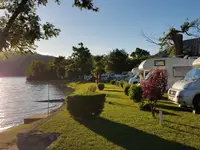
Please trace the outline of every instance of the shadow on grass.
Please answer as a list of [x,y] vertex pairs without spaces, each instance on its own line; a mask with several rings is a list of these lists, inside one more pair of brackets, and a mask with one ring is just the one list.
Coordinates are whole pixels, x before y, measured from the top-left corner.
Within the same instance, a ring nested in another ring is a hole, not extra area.
[[[169,115],[176,116],[180,116],[180,115],[166,111],[162,110],[163,115]],[[159,114],[159,110],[156,109],[155,112],[157,116]],[[151,110],[140,110],[143,111],[151,112]]]
[[[200,133],[194,132],[190,132],[186,130],[181,130],[183,129],[173,127],[168,125],[165,125],[165,127],[170,128],[170,129],[178,131],[180,134],[180,132],[187,133],[193,135],[200,136]],[[192,131],[192,130],[191,129],[191,131]]]
[[115,102],[106,101],[106,103],[110,104],[111,105],[116,105],[126,107],[134,107],[129,105],[128,105]]
[[168,149],[175,150],[194,150],[194,148],[178,143],[171,141],[166,140],[159,137],[139,130],[135,128],[130,127],[126,125],[111,121],[104,118],[96,118],[98,119],[90,120],[79,120],[79,122],[97,134],[101,135],[102,136],[111,142],[115,144],[120,146],[125,149],[131,150],[135,149],[136,150],[163,150],[170,150]]
[[186,108],[175,106],[166,105],[162,104],[157,104],[158,109],[159,108],[172,110],[177,111],[183,111],[192,112],[192,109],[190,108]]
[[118,89],[114,90],[105,90],[103,91],[112,92],[124,92],[121,90],[116,90]]
[[185,124],[179,123],[180,122],[175,122],[167,120],[164,120],[164,121],[169,123],[178,125],[188,127],[192,129],[196,129],[200,130],[200,127],[193,126]]

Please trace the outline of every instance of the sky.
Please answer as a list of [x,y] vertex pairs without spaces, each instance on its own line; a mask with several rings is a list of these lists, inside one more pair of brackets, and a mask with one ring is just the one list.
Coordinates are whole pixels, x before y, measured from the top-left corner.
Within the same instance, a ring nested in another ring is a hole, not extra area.
[[38,47],[37,52],[44,54],[56,56],[70,56],[72,52],[72,46],[78,46],[78,43],[83,42],[86,47],[88,47],[93,55],[107,54],[115,48],[124,49],[129,53],[133,52],[138,47],[150,51],[151,54],[155,54],[159,51],[159,47],[146,41],[142,34],[144,33],[151,38],[158,38],[171,27],[179,28],[180,26],[186,19],[193,20],[200,16],[199,8],[200,4],[199,0],[133,0],[94,0],[95,6],[99,7],[99,12],[94,12],[86,10],[81,10],[75,7],[72,7],[73,0],[61,0],[61,4],[57,5],[53,0],[46,6],[39,7],[37,11],[41,18],[42,22],[51,22],[57,27],[61,29],[61,33],[57,38],[53,38],[47,41],[41,41],[37,42]]

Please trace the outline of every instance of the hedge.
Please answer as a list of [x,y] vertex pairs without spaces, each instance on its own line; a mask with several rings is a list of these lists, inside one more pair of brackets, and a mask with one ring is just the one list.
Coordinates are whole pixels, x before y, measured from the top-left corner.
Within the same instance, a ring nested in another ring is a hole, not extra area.
[[106,97],[106,94],[85,94],[81,95],[77,94],[75,95],[71,95],[67,97],[67,109],[72,116],[80,118],[93,118],[99,116],[103,110]]

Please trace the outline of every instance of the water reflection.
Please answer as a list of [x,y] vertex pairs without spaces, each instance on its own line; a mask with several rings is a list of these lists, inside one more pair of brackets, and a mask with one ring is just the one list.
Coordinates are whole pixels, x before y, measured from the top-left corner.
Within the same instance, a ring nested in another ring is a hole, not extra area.
[[[48,107],[48,103],[39,103],[34,101],[41,100],[47,100],[48,98],[48,86],[47,82],[26,82],[25,78],[0,78],[0,131],[8,127],[12,126],[16,124],[23,123],[23,119],[33,114],[46,113]],[[52,99],[60,99],[65,97],[66,91],[62,88],[61,88],[60,84],[50,83],[49,84],[49,98]],[[54,109],[60,106],[62,104],[58,103],[49,103],[50,109]]]

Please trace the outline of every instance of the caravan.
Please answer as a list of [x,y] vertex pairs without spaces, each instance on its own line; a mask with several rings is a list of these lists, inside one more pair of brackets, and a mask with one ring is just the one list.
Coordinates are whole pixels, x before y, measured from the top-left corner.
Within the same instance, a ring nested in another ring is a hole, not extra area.
[[183,78],[187,72],[191,70],[192,68],[192,63],[193,63],[195,59],[193,58],[183,58],[173,57],[169,57],[167,58],[154,58],[148,59],[142,62],[139,66],[139,70],[143,71],[143,76],[146,80],[147,79],[150,73],[149,72],[153,69],[159,68],[160,69],[166,69],[168,74],[168,84],[167,89],[169,89],[173,84],[174,83],[179,80]]
[[168,99],[169,99],[178,104],[180,104],[180,106],[194,107],[196,113],[200,113],[200,57],[193,62],[193,66],[194,68],[188,72],[183,80],[178,81],[172,85],[174,86],[168,90]]

